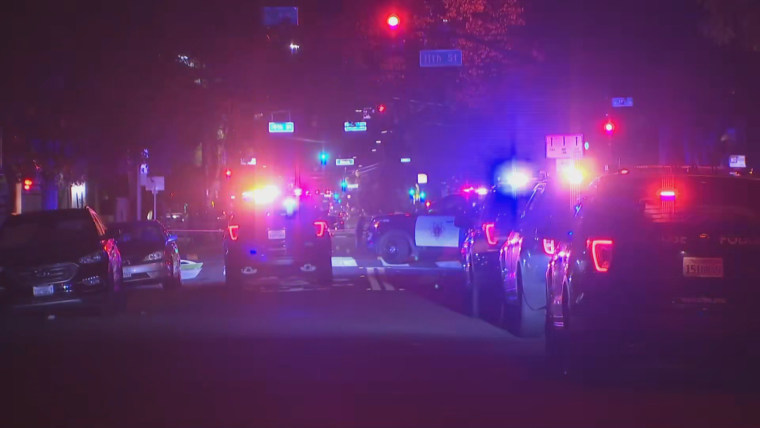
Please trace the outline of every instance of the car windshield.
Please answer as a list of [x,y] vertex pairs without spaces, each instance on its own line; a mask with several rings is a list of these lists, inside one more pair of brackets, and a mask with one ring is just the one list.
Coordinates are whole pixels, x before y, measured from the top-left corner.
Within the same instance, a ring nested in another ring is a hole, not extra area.
[[543,427],[760,427],[760,0],[138,0],[116,1],[16,0],[0,9],[0,379],[10,411],[0,412],[0,426],[80,427]]
[[58,215],[52,213],[48,215],[23,215],[10,217],[0,229],[0,248],[6,250],[37,245],[42,242],[50,242],[56,245],[64,245],[68,242],[86,240],[94,241],[98,239],[97,231],[91,219],[80,213],[68,215],[64,213]]

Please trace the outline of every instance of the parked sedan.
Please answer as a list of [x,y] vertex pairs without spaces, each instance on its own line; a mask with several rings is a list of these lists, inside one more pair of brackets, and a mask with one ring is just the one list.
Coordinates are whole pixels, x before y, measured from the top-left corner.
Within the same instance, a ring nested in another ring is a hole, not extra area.
[[181,284],[180,259],[175,236],[169,234],[158,221],[140,221],[136,222],[116,223],[111,225],[110,229],[116,238],[122,257],[123,264],[124,282],[128,285],[161,284],[164,289],[178,288]]
[[0,304],[5,309],[17,309],[47,307],[74,306],[98,309],[103,312],[119,311],[123,303],[123,296],[121,292],[122,276],[121,256],[112,236],[106,232],[104,224],[92,209],[82,209],[43,211],[9,217],[0,230]]

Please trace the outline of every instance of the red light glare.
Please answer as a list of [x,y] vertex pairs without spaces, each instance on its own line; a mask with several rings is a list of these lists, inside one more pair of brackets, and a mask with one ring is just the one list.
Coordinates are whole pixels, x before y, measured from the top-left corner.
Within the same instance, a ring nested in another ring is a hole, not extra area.
[[551,239],[548,239],[544,238],[543,241],[543,248],[544,252],[548,255],[554,255],[556,251],[556,244],[555,240]]
[[494,223],[486,223],[482,226],[485,233],[488,244],[492,246],[497,244],[498,238],[496,234],[495,225]]
[[382,113],[386,111],[386,106],[384,104],[380,104],[378,107],[378,112]]
[[614,129],[614,124],[610,122],[607,122],[604,127],[606,132],[612,132]]
[[23,182],[23,186],[24,190],[29,191],[31,188],[33,184],[33,181],[30,179],[25,179]]
[[225,172],[225,176],[228,178],[230,178],[232,174],[232,173],[231,169],[227,169]]
[[321,237],[325,236],[325,234],[328,228],[328,225],[326,221],[322,220],[318,220],[313,223],[315,227],[316,236]]
[[239,235],[239,225],[235,224],[231,224],[228,226],[228,230],[229,236],[232,241],[236,241],[238,239]]
[[392,14],[390,15],[389,15],[386,22],[387,22],[388,26],[392,28],[396,28],[400,23],[400,20],[397,14]]
[[590,248],[595,270],[598,272],[608,272],[611,264],[613,244],[612,239],[590,239],[587,243]]

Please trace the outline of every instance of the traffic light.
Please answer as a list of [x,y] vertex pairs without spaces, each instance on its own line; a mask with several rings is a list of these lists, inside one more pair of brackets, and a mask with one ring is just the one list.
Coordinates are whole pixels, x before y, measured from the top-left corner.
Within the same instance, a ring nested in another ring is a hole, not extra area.
[[400,22],[400,19],[398,15],[394,13],[390,14],[389,14],[386,20],[386,22],[388,26],[391,30],[395,30],[399,26]]
[[384,113],[387,109],[386,105],[384,104],[380,104],[379,106],[378,104],[377,111],[380,113]]
[[343,179],[341,182],[341,188],[342,192],[346,192],[348,188],[348,183],[346,179]]
[[606,134],[610,136],[614,134],[616,128],[615,124],[611,119],[607,119],[607,120],[604,124],[603,128]]
[[320,164],[323,166],[326,166],[328,162],[329,158],[329,156],[327,152],[322,151],[319,155]]
[[225,176],[227,179],[231,178],[232,174],[232,170],[228,168],[228,169],[225,170]]
[[26,191],[30,191],[32,187],[33,183],[34,182],[30,179],[24,179],[23,184],[23,189]]

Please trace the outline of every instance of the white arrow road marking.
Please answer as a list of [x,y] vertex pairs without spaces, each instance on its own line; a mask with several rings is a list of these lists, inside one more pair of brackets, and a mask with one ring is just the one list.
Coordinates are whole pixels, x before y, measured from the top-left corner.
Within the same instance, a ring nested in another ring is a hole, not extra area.
[[370,283],[371,289],[375,291],[382,291],[382,288],[376,276],[377,274],[375,268],[367,268],[367,276]]
[[386,273],[385,268],[377,268],[378,276],[381,279],[382,283],[388,291],[395,291],[395,287],[388,282],[385,278],[386,278]]

